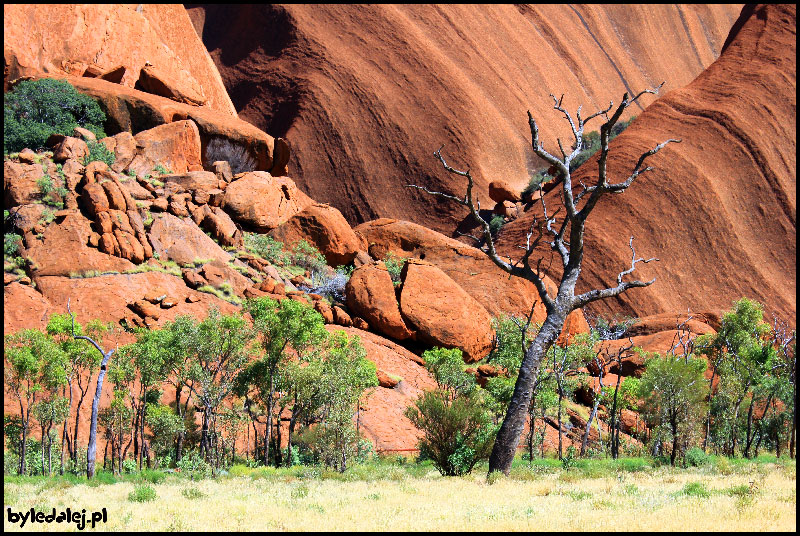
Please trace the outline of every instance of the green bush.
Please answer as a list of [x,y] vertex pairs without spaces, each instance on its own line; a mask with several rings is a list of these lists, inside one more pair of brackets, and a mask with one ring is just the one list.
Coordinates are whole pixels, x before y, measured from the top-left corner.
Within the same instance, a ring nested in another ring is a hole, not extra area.
[[272,264],[282,266],[288,262],[289,258],[283,248],[283,243],[274,239],[266,234],[250,233],[244,233],[244,243],[246,248],[253,253],[268,261]]
[[19,249],[21,244],[21,236],[17,234],[11,233],[4,233],[4,257],[14,257],[19,253]]
[[420,458],[431,460],[438,471],[444,476],[458,476],[470,473],[477,462],[488,457],[493,446],[497,427],[491,422],[491,418],[477,395],[470,395],[452,399],[449,393],[441,390],[425,392],[411,407],[407,408],[405,414],[423,434],[419,442]]
[[692,482],[687,484],[680,490],[679,494],[687,496],[691,496],[703,498],[707,498],[710,496],[710,492],[708,490],[702,482]]
[[132,502],[148,502],[156,499],[156,492],[154,488],[148,484],[137,484],[132,492],[128,496],[128,500]]
[[500,215],[495,215],[491,220],[489,224],[490,229],[490,233],[494,236],[498,233],[505,223],[505,219]]
[[710,460],[709,456],[700,448],[695,447],[688,450],[685,455],[685,459],[687,464],[694,467],[697,467],[708,464]]
[[87,142],[89,152],[84,159],[83,164],[87,165],[92,162],[99,161],[106,163],[109,167],[114,164],[116,158],[115,153],[109,150],[103,143],[91,140]]
[[72,135],[74,128],[80,126],[89,130],[99,137],[106,137],[101,127],[107,118],[97,102],[90,97],[80,93],[70,84],[64,80],[41,79],[33,81],[23,81],[4,96],[4,153],[17,152],[25,148],[41,149],[50,135],[55,134]]
[[384,259],[384,263],[395,286],[399,285],[401,281],[401,271],[406,262],[404,258],[395,256],[392,252],[388,252]]
[[176,464],[183,474],[193,480],[197,480],[209,477],[212,471],[211,467],[200,455],[197,451],[192,450],[184,455],[178,463]]

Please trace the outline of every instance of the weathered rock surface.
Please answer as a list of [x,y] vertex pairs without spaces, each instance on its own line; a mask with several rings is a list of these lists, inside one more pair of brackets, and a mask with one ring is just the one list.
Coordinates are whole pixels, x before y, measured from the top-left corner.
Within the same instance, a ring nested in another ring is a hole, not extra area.
[[72,274],[80,274],[109,271],[120,272],[133,268],[134,264],[125,259],[103,253],[87,245],[92,231],[90,222],[77,211],[70,211],[61,222],[55,222],[47,226],[40,239],[28,234],[25,239],[26,245],[25,256],[31,260],[34,276],[37,280],[44,276],[68,276]]
[[[621,312],[642,317],[668,311],[711,311],[730,310],[733,301],[745,295],[764,304],[767,319],[773,313],[793,323],[796,315],[796,31],[796,7],[787,5],[747,6],[719,58],[686,87],[669,92],[651,105],[612,143],[607,166],[609,177],[619,180],[628,177],[641,154],[670,138],[684,141],[669,145],[647,162],[655,169],[638,177],[625,194],[603,197],[589,218],[584,243],[585,254],[579,291],[613,285],[617,274],[631,265],[629,240],[632,235],[638,257],[658,257],[661,261],[638,265],[632,276],[643,281],[658,278],[650,287],[628,291],[616,299],[596,303],[595,313]],[[509,254],[522,242],[534,216],[542,216],[539,207],[503,228],[499,248]],[[597,169],[596,157],[586,162],[572,180],[592,181]],[[559,190],[546,195],[549,213],[558,205]],[[540,250],[547,264],[551,251]]]
[[330,205],[315,203],[293,216],[287,221],[270,232],[271,236],[282,243],[287,247],[301,240],[305,240],[310,244],[316,247],[325,257],[328,265],[333,266],[349,264],[353,261],[361,245],[359,240],[342,215],[338,210]]
[[222,207],[233,219],[249,227],[262,231],[268,231],[285,222],[293,216],[313,203],[313,200],[300,190],[289,177],[274,177],[266,172],[251,172],[245,174],[232,182],[226,189]]
[[377,263],[362,266],[354,270],[346,285],[346,294],[348,307],[364,319],[374,329],[385,335],[397,340],[403,340],[411,337],[412,333],[408,328],[403,320],[397,300],[393,283],[388,272],[382,263]]
[[467,363],[478,361],[487,355],[492,344],[493,334],[490,315],[478,302],[467,293],[442,270],[430,264],[412,260],[407,263],[403,269],[403,286],[400,299],[400,310],[408,326],[417,331],[417,339],[432,345],[461,349],[464,355],[464,359]]
[[[586,111],[619,99],[624,91],[637,91],[666,79],[671,89],[687,84],[716,59],[727,33],[741,10],[741,5],[553,5],[517,6],[500,4],[478,9],[468,5],[377,5],[373,6],[297,5],[259,7],[188,6],[193,18],[241,116],[269,133],[292,140],[290,170],[298,185],[314,199],[335,205],[352,225],[380,217],[406,219],[449,233],[467,211],[406,187],[423,179],[430,189],[464,195],[465,182],[447,174],[430,152],[441,146],[448,163],[460,169],[472,168],[477,192],[485,208],[490,208],[486,194],[490,180],[504,179],[519,192],[528,184],[529,173],[544,166],[531,156],[526,109],[542,120],[549,140],[570,139],[569,127],[552,107],[550,95],[565,95],[564,104],[572,111],[582,102]],[[630,113],[637,114],[654,100],[652,96]]]
[[105,5],[97,4],[79,5],[61,4],[42,9],[34,5],[9,5],[4,11],[4,51],[7,68],[4,78],[14,79],[43,72],[51,75],[100,76],[132,89],[139,80],[141,70],[150,64],[166,75],[171,83],[181,94],[200,95],[206,106],[235,118],[236,113],[215,66],[193,28],[185,9],[179,5]]
[[199,132],[196,124],[192,120],[178,121],[155,127],[139,133],[134,136],[137,144],[137,154],[126,168],[141,176],[152,173],[154,167],[160,164],[172,172],[180,174],[186,173],[190,168],[202,165],[201,156],[201,144]]
[[[377,259],[383,259],[389,251],[397,257],[408,258],[418,258],[437,266],[483,306],[491,315],[512,314],[527,317],[534,302],[538,302],[533,321],[543,321],[546,315],[533,283],[509,275],[496,266],[482,251],[414,223],[383,218],[359,225],[354,230],[369,246],[370,255]],[[556,290],[553,284],[547,277],[546,282],[551,293]]]
[[159,254],[159,258],[172,260],[179,264],[192,264],[196,260],[220,260],[226,263],[231,256],[190,221],[184,221],[170,214],[160,214],[155,217],[148,233],[149,239],[153,247],[153,251]]

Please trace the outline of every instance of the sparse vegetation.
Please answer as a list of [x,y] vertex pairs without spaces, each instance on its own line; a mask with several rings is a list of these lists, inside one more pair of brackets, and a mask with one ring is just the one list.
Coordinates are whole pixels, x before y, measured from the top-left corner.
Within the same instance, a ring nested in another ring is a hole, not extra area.
[[208,144],[206,150],[206,159],[205,166],[210,167],[215,161],[227,161],[229,164],[234,175],[245,172],[254,170],[256,166],[255,161],[245,146],[235,144],[226,138],[214,138]]
[[90,140],[87,143],[89,150],[89,152],[84,159],[83,164],[87,165],[92,162],[97,161],[103,162],[109,166],[115,163],[116,159],[115,153],[111,151],[102,143],[98,141]]

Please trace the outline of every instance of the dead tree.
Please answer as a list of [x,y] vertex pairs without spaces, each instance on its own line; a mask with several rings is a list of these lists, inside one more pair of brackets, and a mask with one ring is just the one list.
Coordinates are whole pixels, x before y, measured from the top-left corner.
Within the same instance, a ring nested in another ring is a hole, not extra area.
[[103,356],[97,381],[97,386],[92,405],[92,409],[90,425],[90,434],[87,452],[87,478],[92,479],[95,473],[97,424],[99,409],[99,403],[102,391],[102,387],[107,368],[107,363],[116,349],[112,349],[107,352],[103,351],[99,344],[89,337],[81,335],[74,335],[74,316],[70,310],[70,305],[68,300],[67,308],[72,320],[72,331],[74,339],[81,339],[89,341]]
[[[565,213],[559,224],[554,214],[548,215],[543,193],[540,186],[543,220],[534,219],[527,236],[524,252],[518,260],[510,262],[500,257],[496,251],[489,224],[479,214],[480,207],[473,198],[473,179],[469,170],[460,171],[449,166],[441,155],[441,148],[434,153],[447,172],[466,178],[468,182],[465,196],[461,198],[451,194],[432,191],[423,186],[408,185],[430,194],[446,198],[466,207],[481,228],[486,253],[497,266],[512,276],[520,277],[533,283],[546,310],[546,318],[539,332],[526,351],[507,413],[498,433],[490,459],[489,472],[500,471],[508,475],[526,419],[533,384],[544,356],[560,334],[568,314],[575,309],[582,308],[594,301],[617,296],[631,288],[648,286],[655,281],[623,281],[624,277],[633,272],[637,263],[655,260],[638,258],[633,247],[633,236],[630,242],[632,256],[631,267],[619,273],[615,287],[591,290],[575,296],[575,287],[580,274],[584,252],[584,231],[587,218],[604,194],[624,192],[639,175],[653,168],[644,166],[645,160],[659,151],[669,143],[681,141],[670,139],[660,144],[640,156],[630,175],[624,181],[613,183],[608,181],[607,170],[610,132],[626,109],[645,93],[656,94],[663,84],[656,88],[643,91],[631,98],[625,93],[620,104],[609,118],[613,104],[582,119],[580,106],[575,119],[562,105],[563,100],[551,95],[555,103],[554,109],[562,113],[570,125],[574,141],[569,153],[558,139],[561,158],[554,156],[543,148],[539,135],[539,126],[528,111],[533,151],[553,168],[561,185],[561,199]],[[597,181],[592,185],[573,186],[569,163],[581,153],[585,124],[601,115],[607,121],[601,126]],[[563,268],[556,296],[547,293],[540,258],[533,267],[531,257],[546,233],[548,237],[550,248],[560,256]]]

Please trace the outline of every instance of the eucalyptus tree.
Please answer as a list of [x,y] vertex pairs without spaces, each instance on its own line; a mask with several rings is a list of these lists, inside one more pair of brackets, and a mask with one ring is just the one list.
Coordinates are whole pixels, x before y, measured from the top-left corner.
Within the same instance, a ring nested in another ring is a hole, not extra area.
[[[103,356],[93,348],[81,342],[73,335],[85,335],[95,340],[100,340],[108,330],[108,326],[97,320],[93,320],[88,323],[85,329],[80,323],[74,322],[70,314],[55,314],[50,317],[46,329],[47,333],[54,338],[68,357],[68,361],[66,365],[66,378],[68,394],[68,409],[62,433],[62,456],[61,469],[63,473],[63,454],[65,443],[74,463],[77,464],[77,449],[79,441],[79,425],[81,421],[81,408],[88,392],[90,386],[91,378],[99,367]],[[72,411],[73,399],[73,386],[77,387],[78,394],[72,439],[68,438],[67,420]]]
[[188,376],[192,381],[190,389],[198,401],[203,413],[202,421],[200,450],[201,454],[215,466],[212,456],[216,453],[214,442],[215,420],[217,408],[233,389],[236,376],[249,360],[249,351],[254,334],[241,314],[223,315],[215,309],[211,309],[206,319],[199,323],[189,326],[184,333],[185,339],[184,343],[191,360]]
[[655,354],[646,361],[646,368],[639,386],[639,396],[644,399],[644,408],[650,419],[651,427],[655,429],[659,439],[672,440],[670,463],[674,465],[678,454],[688,442],[701,420],[707,394],[707,390],[703,375],[707,367],[706,361],[702,359]]
[[[264,405],[266,416],[266,425],[263,456],[265,465],[269,465],[273,422],[276,405],[279,394],[277,390],[281,375],[292,359],[307,361],[310,353],[327,338],[323,317],[310,307],[293,300],[278,301],[266,297],[248,300],[244,308],[253,318],[253,333],[259,343],[262,353],[261,357],[246,368],[238,380],[240,395],[252,390],[254,397]],[[276,463],[280,463],[280,454],[276,454]]]
[[4,337],[4,352],[8,365],[4,367],[4,378],[6,386],[19,405],[21,423],[20,446],[19,474],[24,475],[28,469],[26,465],[28,436],[32,412],[37,403],[66,382],[66,368],[67,356],[52,338],[38,330],[25,330]]
[[[548,314],[537,335],[526,350],[507,412],[497,436],[490,460],[489,471],[501,471],[508,475],[526,419],[533,385],[538,375],[538,370],[549,349],[557,339],[570,312],[598,300],[614,297],[632,288],[648,286],[655,281],[624,281],[624,277],[633,272],[637,263],[655,260],[638,258],[633,247],[633,237],[629,243],[632,253],[631,266],[618,274],[615,286],[575,294],[584,256],[584,233],[587,219],[604,195],[621,193],[628,189],[636,178],[653,168],[644,165],[647,158],[657,153],[669,143],[680,141],[671,139],[659,144],[641,155],[629,175],[618,182],[611,182],[607,170],[610,134],[626,109],[646,93],[656,94],[661,86],[651,90],[645,90],[632,97],[625,93],[619,106],[612,112],[613,104],[584,118],[579,107],[575,118],[562,106],[563,98],[553,97],[555,110],[561,112],[569,123],[574,141],[568,149],[559,140],[560,158],[544,149],[540,139],[538,124],[528,111],[533,152],[550,165],[559,184],[564,211],[558,220],[555,214],[561,210],[549,212],[540,186],[543,219],[534,219],[520,258],[515,260],[503,258],[496,251],[490,225],[480,214],[480,204],[475,202],[473,194],[473,179],[470,171],[460,171],[448,165],[438,149],[434,154],[448,172],[468,179],[464,198],[442,192],[434,192],[423,186],[409,185],[430,194],[443,197],[466,207],[480,227],[486,255],[500,268],[511,275],[532,281]],[[584,129],[588,122],[600,116],[607,118],[600,128],[600,144],[597,180],[592,184],[573,185],[571,163],[581,154],[584,144]],[[546,287],[540,259],[531,258],[546,234],[550,238],[549,247],[560,256],[562,268],[556,296],[551,296]]]

